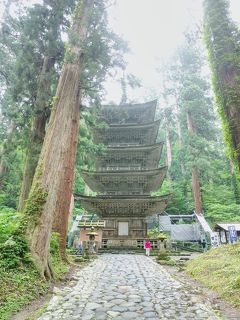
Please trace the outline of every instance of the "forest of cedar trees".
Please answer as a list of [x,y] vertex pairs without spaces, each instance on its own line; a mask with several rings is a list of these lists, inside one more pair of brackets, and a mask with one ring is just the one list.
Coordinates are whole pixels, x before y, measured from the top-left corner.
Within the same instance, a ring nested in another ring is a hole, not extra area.
[[[240,184],[239,180],[240,158],[240,30],[230,16],[228,0],[203,0],[203,23],[185,32],[184,41],[164,65],[156,65],[163,85],[158,90],[150,91],[143,97],[132,99],[127,92],[141,86],[141,80],[129,73],[125,57],[129,50],[127,42],[111,30],[108,21],[108,8],[115,4],[107,0],[44,0],[27,7],[25,1],[4,0],[0,29],[0,262],[0,278],[8,275],[0,291],[0,300],[14,273],[25,274],[45,292],[47,280],[57,278],[68,261],[66,242],[72,193],[83,193],[86,187],[81,175],[81,170],[94,168],[94,156],[104,152],[104,145],[97,145],[93,142],[91,128],[106,126],[97,120],[99,107],[106,97],[105,81],[109,78],[122,84],[122,101],[133,103],[158,99],[158,117],[162,119],[159,135],[165,143],[161,164],[169,166],[167,177],[162,188],[153,195],[171,193],[172,197],[166,210],[168,214],[181,214],[204,213],[208,223],[240,221]],[[74,207],[73,216],[82,212],[81,204]],[[19,304],[15,306],[16,310],[27,302],[20,299]],[[152,41],[158,41],[156,31]],[[33,288],[27,290],[34,296]]]

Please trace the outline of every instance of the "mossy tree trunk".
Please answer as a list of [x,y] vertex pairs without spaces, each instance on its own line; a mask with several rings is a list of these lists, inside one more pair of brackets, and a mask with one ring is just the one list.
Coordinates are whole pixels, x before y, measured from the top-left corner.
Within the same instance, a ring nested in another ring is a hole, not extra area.
[[240,35],[239,30],[230,17],[229,10],[230,3],[226,0],[204,0],[204,13],[205,41],[207,46],[212,73],[213,86],[220,117],[221,117],[225,141],[228,148],[228,152],[232,159],[238,164],[238,168],[240,168],[240,107],[240,58],[239,53],[240,49],[239,38]]
[[75,43],[68,50],[59,81],[56,94],[56,100],[50,118],[41,153],[31,189],[25,208],[27,228],[26,229],[26,234],[29,241],[30,248],[35,264],[42,276],[52,278],[52,272],[49,254],[49,248],[54,216],[58,223],[61,238],[62,249],[65,248],[65,241],[68,215],[71,201],[77,143],[79,127],[81,94],[79,85],[82,65],[81,65],[83,50],[82,46],[86,37],[89,23],[94,2],[93,0],[83,0],[78,3],[75,14],[72,30],[74,34]]
[[20,196],[19,198],[18,211],[24,211],[25,202],[28,197],[36,167],[43,142],[45,134],[45,127],[50,114],[49,105],[49,101],[51,89],[50,90],[51,82],[51,72],[54,66],[55,58],[46,56],[44,58],[42,70],[39,78],[39,82],[37,95],[36,100],[34,107],[35,113],[33,120],[30,136],[27,153],[23,175],[23,179],[22,183]]

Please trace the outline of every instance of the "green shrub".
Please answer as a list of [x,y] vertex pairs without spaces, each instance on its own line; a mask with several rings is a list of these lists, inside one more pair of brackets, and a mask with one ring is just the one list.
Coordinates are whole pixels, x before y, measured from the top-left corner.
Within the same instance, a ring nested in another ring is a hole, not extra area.
[[169,253],[167,252],[160,252],[157,257],[157,260],[162,260],[169,261],[170,259]]
[[25,240],[19,237],[15,236],[16,237],[10,237],[5,243],[1,244],[0,245],[0,267],[10,269],[16,268],[21,266],[25,264],[31,263],[31,259],[29,253],[27,244]]
[[20,220],[22,216],[22,215],[14,210],[14,209],[6,207],[0,207],[0,244],[3,243],[8,240],[8,239],[13,233],[18,228]]
[[164,265],[175,266],[176,264],[177,263],[173,260],[160,260],[162,259],[158,260],[158,263],[162,265]]

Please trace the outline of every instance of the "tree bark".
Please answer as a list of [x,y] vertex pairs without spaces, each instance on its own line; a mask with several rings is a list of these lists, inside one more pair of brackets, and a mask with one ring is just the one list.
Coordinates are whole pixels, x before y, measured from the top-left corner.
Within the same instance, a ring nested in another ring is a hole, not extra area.
[[49,117],[49,104],[51,79],[50,74],[54,66],[55,58],[45,56],[44,59],[41,73],[39,78],[39,82],[36,100],[34,107],[35,113],[31,130],[26,159],[25,164],[21,189],[19,200],[18,211],[24,211],[25,202],[28,197],[36,167],[43,142],[45,134],[45,128],[47,121]]
[[[192,171],[192,188],[194,199],[195,206],[195,210],[196,214],[201,214],[202,212],[202,205],[201,192],[200,187],[198,170],[196,166],[194,165],[193,164]],[[189,110],[187,113],[187,120],[188,130],[190,134],[190,135],[195,133],[195,129],[193,123],[191,113]]]
[[167,120],[166,118],[165,126],[166,142],[166,149],[167,163],[168,169],[170,169],[172,161],[171,143],[170,138],[170,132],[169,125]]
[[240,196],[239,183],[237,175],[235,171],[235,167],[233,161],[230,160],[230,164],[231,180],[232,186],[235,198],[236,204],[240,204]]
[[2,186],[3,185],[4,175],[5,177],[8,171],[8,167],[7,164],[4,160],[4,156],[7,154],[8,154],[9,150],[12,150],[13,146],[13,138],[16,127],[15,123],[11,122],[7,131],[7,135],[6,140],[0,152],[0,186]]
[[199,179],[198,175],[198,171],[196,167],[194,166],[192,169],[192,187],[194,199],[195,205],[195,210],[196,214],[201,214],[202,212],[202,204],[201,195]]
[[93,8],[94,0],[82,0],[77,6],[72,30],[79,41],[73,46],[69,48],[59,81],[56,94],[56,101],[52,111],[42,150],[34,177],[30,193],[26,205],[25,210],[27,217],[27,229],[26,234],[29,241],[30,248],[35,264],[42,276],[50,279],[53,275],[49,255],[49,248],[53,221],[55,218],[54,229],[60,233],[61,241],[61,251],[65,256],[67,223],[71,200],[78,135],[80,115],[80,105],[81,95],[79,86],[81,71],[81,58],[82,50],[81,46],[86,38],[91,12]]

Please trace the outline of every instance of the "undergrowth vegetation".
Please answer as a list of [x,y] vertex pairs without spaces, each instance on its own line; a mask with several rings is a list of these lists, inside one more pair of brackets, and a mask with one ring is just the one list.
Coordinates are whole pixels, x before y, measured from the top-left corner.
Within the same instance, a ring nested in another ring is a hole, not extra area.
[[240,243],[234,245],[223,245],[219,248],[213,249],[203,254],[197,258],[187,263],[187,272],[194,278],[202,283],[209,288],[214,290],[218,293],[221,298],[225,299],[235,306],[240,308],[240,266],[239,262],[240,258]]
[[[40,277],[32,262],[31,256],[29,252],[27,244],[24,239],[16,235],[16,231],[19,225],[22,215],[12,209],[1,207],[0,210],[0,320],[8,320],[12,314],[20,310],[32,300],[46,293],[51,284]],[[68,266],[62,263],[59,253],[59,238],[58,234],[54,233],[52,235],[51,246],[50,250],[52,259],[52,264],[56,279],[60,279],[64,273],[68,271]]]

